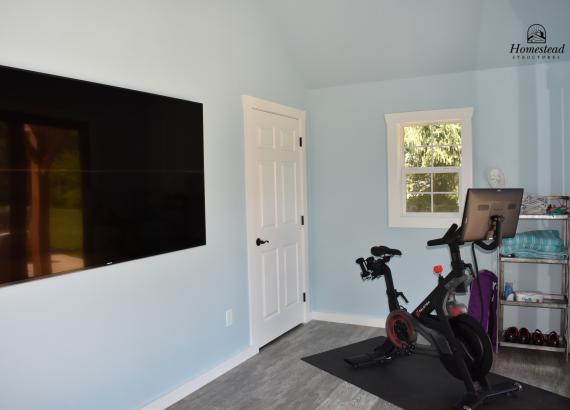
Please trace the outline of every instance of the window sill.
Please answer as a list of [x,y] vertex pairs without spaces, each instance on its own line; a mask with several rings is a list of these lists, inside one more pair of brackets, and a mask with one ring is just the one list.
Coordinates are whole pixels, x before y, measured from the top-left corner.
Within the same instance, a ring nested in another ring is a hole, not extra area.
[[436,216],[432,215],[428,216],[398,216],[389,218],[389,227],[394,228],[416,228],[420,229],[425,228],[448,228],[451,224],[455,223],[459,225],[461,223],[459,214],[452,216]]

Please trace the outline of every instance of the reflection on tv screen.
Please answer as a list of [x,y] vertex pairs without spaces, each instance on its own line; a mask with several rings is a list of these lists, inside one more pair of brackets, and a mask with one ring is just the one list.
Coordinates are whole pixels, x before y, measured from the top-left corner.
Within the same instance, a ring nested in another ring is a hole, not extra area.
[[0,179],[0,284],[10,283],[155,255],[205,244],[202,104],[117,88],[7,68],[0,67]]
[[[5,248],[11,241],[11,232],[25,236],[27,257],[25,273],[28,277],[32,277],[76,270],[84,268],[83,251],[82,179],[78,129],[48,126],[27,122],[10,123],[0,120],[0,158],[2,171],[0,175],[0,247],[3,259],[11,257]],[[17,138],[23,139],[11,149],[22,152],[11,152],[11,156],[21,159],[20,168],[12,168],[15,164],[11,164],[7,149],[11,141]],[[22,194],[17,204],[12,203],[17,198],[9,196],[11,182],[20,184],[19,190]],[[10,207],[25,208],[25,216],[11,221],[10,214]]]

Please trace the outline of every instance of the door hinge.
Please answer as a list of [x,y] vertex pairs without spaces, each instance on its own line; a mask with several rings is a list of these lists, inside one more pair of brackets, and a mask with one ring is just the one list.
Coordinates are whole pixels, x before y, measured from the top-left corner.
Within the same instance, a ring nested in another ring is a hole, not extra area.
[[303,138],[301,137],[299,137],[299,146],[302,147],[303,147]]
[[301,225],[304,225],[305,224],[304,220],[304,216],[301,216]]
[[303,292],[303,302],[306,302],[306,294],[307,293]]

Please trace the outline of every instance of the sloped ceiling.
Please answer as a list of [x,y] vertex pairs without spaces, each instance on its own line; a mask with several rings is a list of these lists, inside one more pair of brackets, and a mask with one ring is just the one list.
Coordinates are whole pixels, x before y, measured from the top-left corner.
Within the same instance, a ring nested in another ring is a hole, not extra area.
[[[531,24],[539,23],[546,27],[548,44],[554,46],[568,42],[570,47],[570,0],[325,0],[260,0],[259,5],[275,29],[289,55],[304,77],[307,88],[316,88],[362,82],[386,80],[535,63],[513,59],[509,53],[512,42],[526,46],[526,30]],[[570,60],[569,48],[561,59]]]

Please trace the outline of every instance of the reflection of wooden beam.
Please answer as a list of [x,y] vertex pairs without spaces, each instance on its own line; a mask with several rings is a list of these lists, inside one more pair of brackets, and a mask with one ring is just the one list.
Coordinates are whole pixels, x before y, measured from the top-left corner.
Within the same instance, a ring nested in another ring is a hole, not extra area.
[[29,156],[30,160],[30,212],[29,235],[33,272],[27,272],[30,277],[41,275],[51,274],[50,246],[49,239],[49,195],[47,177],[42,171],[41,157],[38,150],[39,142],[37,136],[29,125],[25,123],[24,131],[27,147],[33,154]]

